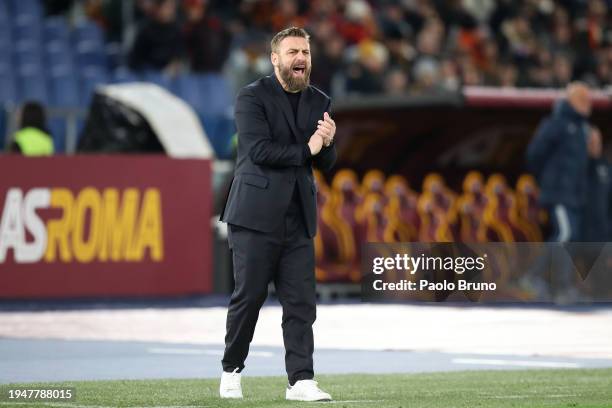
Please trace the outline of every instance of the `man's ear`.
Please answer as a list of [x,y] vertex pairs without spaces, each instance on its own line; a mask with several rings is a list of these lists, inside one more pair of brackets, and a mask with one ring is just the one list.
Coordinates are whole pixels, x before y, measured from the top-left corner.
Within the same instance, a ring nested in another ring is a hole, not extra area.
[[274,67],[276,67],[278,64],[278,54],[274,52],[271,52],[270,57],[271,62]]

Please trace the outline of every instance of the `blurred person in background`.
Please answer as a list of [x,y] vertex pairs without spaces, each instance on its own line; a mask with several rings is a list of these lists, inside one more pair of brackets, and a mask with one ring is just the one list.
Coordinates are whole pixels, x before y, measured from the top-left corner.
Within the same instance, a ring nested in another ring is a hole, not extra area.
[[518,71],[514,65],[506,63],[499,65],[498,78],[498,86],[505,88],[513,88],[517,86],[518,80]]
[[237,47],[231,51],[228,61],[224,69],[224,74],[232,84],[233,87],[236,92],[246,84],[254,81],[271,70],[272,66],[268,55],[266,55],[267,43],[265,36],[260,33],[254,33],[239,47]]
[[432,17],[427,19],[424,23],[423,29],[417,34],[416,41],[416,45],[419,57],[426,58],[436,58],[436,60],[443,50],[443,42],[446,33],[445,28],[440,19],[436,17]]
[[459,76],[458,69],[456,62],[451,58],[446,58],[442,59],[440,67],[440,78],[439,85],[442,90],[450,92],[455,92],[459,90],[461,84],[461,80]]
[[610,193],[610,185],[609,164],[602,154],[602,137],[601,132],[598,128],[593,126],[590,130],[590,135],[587,146],[590,157],[588,168],[587,197],[584,210],[584,223],[582,240],[586,242],[608,242],[609,219]]
[[21,107],[19,115],[19,130],[15,133],[13,141],[9,148],[9,151],[27,156],[48,156],[54,153],[53,141],[47,129],[46,118],[46,114],[43,106],[37,102],[27,102]]
[[612,84],[612,64],[608,63],[605,59],[600,57],[597,64],[597,70],[594,82],[598,85],[602,87]]
[[148,69],[164,71],[167,75],[174,75],[179,71],[180,61],[184,53],[183,36],[177,22],[177,0],[151,0],[152,5],[148,10],[148,15],[140,26],[128,57],[130,68],[136,71],[143,71]]
[[[547,241],[561,243],[584,241],[585,231],[585,218],[589,189],[589,161],[601,152],[601,145],[588,122],[592,105],[590,88],[584,82],[574,82],[567,85],[566,98],[555,104],[552,114],[541,122],[534,137],[528,146],[527,157],[529,169],[535,176],[540,187],[540,204],[548,211],[552,232]],[[563,249],[556,246],[550,246],[537,264],[520,282],[526,289],[535,293],[540,300],[548,300],[552,294],[557,304],[568,304],[579,300],[581,296],[574,284],[573,268],[562,254]],[[544,277],[550,277],[550,283],[544,281]]]
[[271,17],[271,26],[274,31],[280,31],[286,27],[295,26],[302,27],[306,25],[307,21],[306,17],[300,14],[300,6],[297,0],[277,0],[275,10]]
[[475,64],[471,62],[467,62],[462,65],[462,84],[466,86],[476,86],[483,85],[484,81],[484,77],[481,71],[479,71]]
[[352,45],[358,44],[364,41],[372,40],[378,37],[378,23],[375,18],[375,13],[370,4],[365,0],[348,0],[344,2],[344,13],[336,19],[336,28],[338,32],[343,38],[347,44]]
[[217,17],[209,15],[208,10],[208,0],[184,0],[183,4],[187,20],[184,31],[186,48],[192,71],[201,72],[220,72],[229,55],[230,47],[232,38],[230,33],[221,19]]
[[409,83],[408,78],[404,71],[399,68],[392,68],[386,75],[384,85],[385,94],[390,95],[399,95],[406,94],[408,90],[408,85]]
[[424,93],[436,91],[440,85],[438,81],[440,74],[440,55],[442,51],[442,44],[444,37],[444,27],[437,16],[432,16],[424,20],[422,30],[417,34],[416,41],[417,54],[412,67],[412,76],[414,79],[415,90],[419,93]]
[[580,82],[574,82],[567,86],[566,98],[555,105],[552,115],[543,120],[528,147],[527,158],[530,169],[536,177],[541,189],[540,200],[541,205],[549,210],[553,231],[550,241],[557,242],[580,241],[581,235],[583,214],[587,193],[587,175],[589,158],[596,150],[588,150],[588,143],[592,136],[588,119],[591,112],[591,98],[589,86]]
[[[337,34],[332,19],[325,19],[317,22],[313,25],[314,33],[311,46],[312,51],[313,65],[318,68],[310,74],[312,83],[328,94],[331,93],[334,88],[338,88],[337,82],[342,82],[338,87],[343,88],[344,69],[345,63],[344,59],[345,43],[342,37]],[[341,89],[335,93],[342,93]]]
[[400,4],[393,3],[389,3],[383,6],[380,25],[381,27],[382,41],[389,50],[389,65],[393,68],[399,68],[407,72],[410,68],[412,62],[416,55],[416,51],[411,41],[414,36],[414,31],[410,24],[405,20],[404,11]]
[[607,86],[612,84],[612,28],[608,33],[607,38],[603,46],[597,53],[597,63],[595,75],[595,82],[600,86]]
[[521,14],[517,14],[513,18],[507,19],[503,22],[502,27],[503,39],[507,45],[507,51],[510,56],[521,72],[524,72],[530,68],[537,59],[537,45],[536,38],[528,19]]
[[354,54],[354,63],[349,66],[347,70],[347,76],[346,87],[347,93],[362,94],[376,94],[384,92],[384,80],[387,69],[388,61],[388,49],[382,44],[375,41],[364,41],[354,47],[348,52]]
[[476,60],[477,64],[477,67],[483,71],[485,84],[495,86],[499,85],[499,74],[501,70],[500,64],[503,62],[500,59],[499,48],[496,42],[492,39],[487,39],[482,41],[482,54],[480,58]]
[[565,55],[561,54],[553,55],[552,68],[553,75],[552,82],[553,87],[561,88],[570,82],[572,78],[573,65],[569,57]]
[[415,82],[414,90],[418,93],[425,93],[434,92],[439,83],[439,65],[436,59],[426,59],[422,58],[414,65],[412,75]]

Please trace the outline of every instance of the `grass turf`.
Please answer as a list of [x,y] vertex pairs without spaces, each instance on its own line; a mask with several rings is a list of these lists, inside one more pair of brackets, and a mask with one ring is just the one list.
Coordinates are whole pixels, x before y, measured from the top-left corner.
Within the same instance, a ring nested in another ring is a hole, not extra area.
[[[284,401],[284,390],[287,380],[283,377],[243,377],[243,390],[246,398],[240,402],[218,399],[218,380],[146,380],[124,381],[96,381],[3,385],[0,407],[14,406],[77,407],[225,407],[247,408],[302,407],[324,404],[336,407],[414,408],[493,407],[497,408],[514,407],[612,407],[612,369],[575,369],[569,370],[488,371],[472,371],[441,373],[388,375],[322,375],[317,378],[321,387],[333,395],[335,403],[303,403]],[[47,403],[9,403],[6,398],[7,387],[23,388],[71,386],[76,388],[76,398],[75,402]]]

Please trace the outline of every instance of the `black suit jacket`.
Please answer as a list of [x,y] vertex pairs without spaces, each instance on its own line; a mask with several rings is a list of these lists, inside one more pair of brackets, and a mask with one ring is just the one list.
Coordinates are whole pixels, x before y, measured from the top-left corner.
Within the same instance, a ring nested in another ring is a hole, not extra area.
[[239,92],[235,107],[235,116],[238,133],[238,150],[234,177],[221,218],[224,222],[264,232],[272,232],[282,223],[290,202],[294,188],[299,188],[299,195],[309,237],[316,235],[316,189],[312,172],[313,165],[325,171],[330,170],[336,160],[335,144],[323,148],[319,154],[311,156],[307,142],[316,129],[318,120],[323,118],[323,113],[330,110],[330,98],[317,88],[310,86],[302,92],[299,102],[296,121],[289,101],[277,77],[273,74],[262,78],[245,87]]

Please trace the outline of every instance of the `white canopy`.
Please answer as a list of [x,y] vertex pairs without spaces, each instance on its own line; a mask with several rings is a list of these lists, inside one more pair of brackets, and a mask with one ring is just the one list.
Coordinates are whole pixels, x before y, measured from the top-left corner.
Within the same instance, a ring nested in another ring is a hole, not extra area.
[[184,101],[157,85],[143,82],[130,83],[100,86],[98,91],[120,102],[141,114],[149,123],[168,155],[175,158],[214,158],[214,151],[194,110]]

